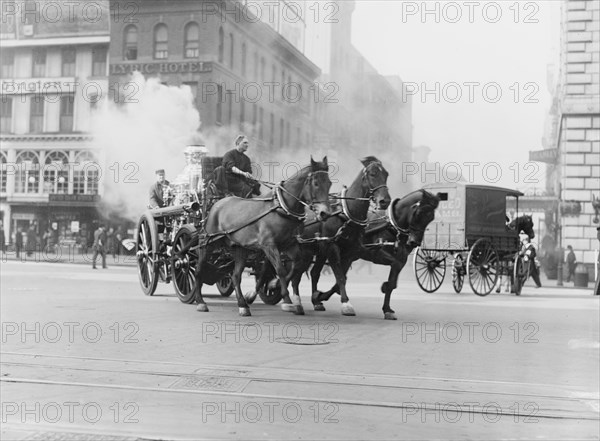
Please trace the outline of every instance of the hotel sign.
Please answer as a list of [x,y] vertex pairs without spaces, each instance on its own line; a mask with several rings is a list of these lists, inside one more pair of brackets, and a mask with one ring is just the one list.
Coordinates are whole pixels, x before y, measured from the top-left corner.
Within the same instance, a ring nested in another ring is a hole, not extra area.
[[142,63],[112,64],[110,67],[110,75],[123,75],[138,71],[143,74],[150,74],[185,73],[204,73],[212,71],[212,63],[208,62],[188,62],[171,62],[149,63]]
[[547,149],[536,151],[529,151],[529,159],[530,161],[550,163],[551,164],[556,164],[558,157],[558,149],[555,148],[551,149]]
[[63,77],[61,78],[49,78],[27,79],[0,79],[0,91],[4,94],[53,94],[74,93],[78,84],[75,77]]

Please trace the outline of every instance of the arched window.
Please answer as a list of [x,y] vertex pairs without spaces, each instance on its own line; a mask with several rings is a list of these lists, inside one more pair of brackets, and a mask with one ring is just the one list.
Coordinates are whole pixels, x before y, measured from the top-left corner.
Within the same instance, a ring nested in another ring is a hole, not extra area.
[[52,151],[46,157],[43,170],[44,186],[43,192],[48,193],[64,194],[68,193],[68,184],[69,178],[68,165],[68,156],[66,152],[62,151]]
[[136,25],[128,25],[124,31],[124,35],[123,42],[124,40],[123,56],[124,60],[137,60],[138,50],[138,31]]
[[218,57],[218,61],[223,64],[224,58],[224,32],[222,27],[220,27],[219,30],[219,36]]
[[166,24],[157,24],[154,29],[154,59],[168,59],[168,32]]
[[230,33],[230,68],[233,69],[234,65],[234,37],[232,33]]
[[39,171],[40,167],[38,155],[32,151],[22,151],[17,156],[16,160],[17,170],[17,174],[15,182],[15,193],[37,193],[39,189]]
[[243,43],[242,45],[241,62],[241,75],[244,76],[246,75],[247,52],[246,44],[247,43]]
[[0,172],[0,193],[4,193],[8,190],[6,190],[7,186],[7,158],[5,153],[4,152],[0,152],[0,161],[1,165]]
[[73,194],[97,194],[100,175],[99,171],[101,166],[96,162],[92,153],[88,151],[83,151],[77,154],[75,161],[76,165],[73,172]]
[[191,22],[186,25],[184,32],[184,58],[199,58],[199,28],[198,24],[194,22]]

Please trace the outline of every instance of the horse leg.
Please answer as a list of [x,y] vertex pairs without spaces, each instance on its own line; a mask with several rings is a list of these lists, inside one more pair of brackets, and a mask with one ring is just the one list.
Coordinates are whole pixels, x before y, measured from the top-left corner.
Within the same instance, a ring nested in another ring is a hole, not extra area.
[[195,301],[197,304],[196,310],[200,312],[208,312],[209,310],[206,304],[203,299],[201,291],[202,286],[201,269],[203,265],[206,260],[207,255],[207,251],[205,247],[200,247],[198,251],[198,258],[196,267],[195,272],[195,277],[196,281],[194,291],[195,289]]
[[387,253],[383,252],[381,258],[380,262],[390,265],[390,270],[387,282],[383,282],[381,289],[384,294],[384,301],[382,309],[386,320],[396,320],[395,311],[390,307],[391,293],[397,286],[398,277],[407,262],[407,254],[403,252],[396,260],[393,255],[386,256]]
[[280,280],[281,286],[281,291],[283,302],[281,305],[282,310],[288,312],[297,312],[297,307],[292,302],[289,296],[288,284],[291,277],[292,277],[294,268],[289,273],[283,264],[278,248],[274,246],[265,246],[262,248],[265,255],[272,265],[276,272],[276,273]]
[[245,298],[242,293],[240,283],[241,285],[241,278],[245,265],[248,253],[248,251],[242,248],[236,248],[234,254],[235,265],[231,277],[234,287],[236,295],[239,311],[239,316],[251,316],[250,310],[247,303]]
[[342,259],[339,247],[335,245],[332,245],[329,250],[328,256],[331,268],[335,275],[337,284],[339,285],[342,305],[342,315],[349,316],[356,316],[355,312],[352,306],[349,302],[346,291],[346,273],[351,263],[350,259]]
[[330,298],[332,294],[331,289],[328,293],[328,295],[319,291],[317,287],[320,276],[323,268],[327,260],[326,255],[321,254],[317,254],[316,260],[311,270],[312,298],[311,298],[313,305],[315,311],[325,311],[325,308],[322,303],[323,299],[326,300]]
[[304,309],[302,305],[299,290],[299,286],[302,275],[308,268],[310,266],[312,254],[311,253],[303,252],[299,245],[294,245],[287,249],[286,253],[290,258],[292,263],[292,267],[285,279],[282,283],[285,283],[286,287],[288,286],[290,281],[292,281],[292,283],[294,294],[292,298],[292,302],[295,306],[294,314],[299,315],[304,315]]

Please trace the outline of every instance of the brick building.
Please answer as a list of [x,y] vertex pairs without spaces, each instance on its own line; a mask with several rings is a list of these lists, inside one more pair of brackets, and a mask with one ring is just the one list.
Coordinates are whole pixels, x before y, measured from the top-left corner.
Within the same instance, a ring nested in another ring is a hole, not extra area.
[[0,134],[2,171],[0,182],[0,209],[7,240],[11,243],[18,228],[25,232],[32,225],[39,237],[50,227],[62,242],[89,240],[97,217],[96,210],[103,190],[98,186],[101,172],[95,149],[89,134],[90,120],[97,97],[107,93],[108,4],[101,2],[80,2],[69,11],[64,4],[55,1],[50,9],[46,3],[30,1],[12,2],[15,7],[9,10],[3,9],[1,36],[0,104],[1,108]]
[[[257,18],[239,2],[230,0],[218,2],[175,0],[138,1],[135,17],[130,20],[117,20],[111,25],[110,84],[126,83],[128,74],[136,70],[148,77],[159,77],[162,83],[175,86],[187,85],[191,88],[200,115],[202,136],[216,140],[216,145],[208,146],[219,152],[230,146],[235,133],[243,131],[252,138],[254,158],[267,158],[270,153],[287,149],[296,149],[311,145],[314,136],[315,100],[311,87],[321,71],[298,48],[280,35],[275,29]],[[125,10],[132,2],[128,0],[111,2],[114,14],[117,9]]]
[[547,149],[556,149],[557,164],[549,167],[549,190],[560,197],[559,225],[563,227],[557,232],[562,247],[573,245],[578,261],[593,264],[598,243],[596,229],[599,224],[591,202],[600,195],[600,3],[592,0],[564,0],[562,6],[561,53],[560,74],[550,120]]

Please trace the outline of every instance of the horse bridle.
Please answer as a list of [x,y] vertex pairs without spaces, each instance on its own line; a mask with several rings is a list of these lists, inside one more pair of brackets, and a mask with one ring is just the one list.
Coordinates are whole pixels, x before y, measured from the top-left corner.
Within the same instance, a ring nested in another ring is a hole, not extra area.
[[371,183],[367,173],[368,173],[368,169],[372,166],[377,166],[382,173],[384,170],[381,162],[375,161],[370,163],[370,164],[363,168],[362,175],[362,180],[367,182],[368,187],[368,191],[367,196],[371,201],[375,202],[374,199],[375,192],[383,188],[388,188],[387,184],[383,184],[375,187],[371,187]]
[[317,173],[324,173],[328,175],[328,171],[318,170],[319,171],[310,172],[307,176],[305,180],[300,194],[304,193],[304,189],[310,183],[309,192],[310,203],[306,203],[299,198],[288,191],[283,186],[283,182],[276,186],[275,190],[277,198],[281,207],[287,215],[295,218],[299,221],[304,221],[306,218],[306,213],[297,213],[291,210],[286,204],[281,194],[282,190],[292,197],[298,202],[312,210],[314,209],[314,203],[323,202],[325,201],[318,201],[314,200],[312,189],[312,184]]

